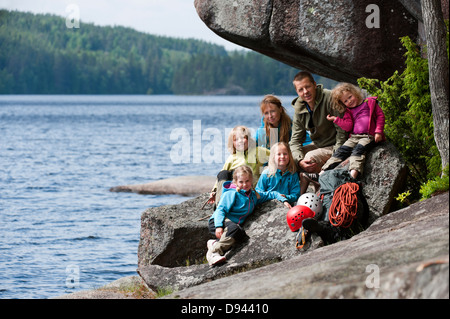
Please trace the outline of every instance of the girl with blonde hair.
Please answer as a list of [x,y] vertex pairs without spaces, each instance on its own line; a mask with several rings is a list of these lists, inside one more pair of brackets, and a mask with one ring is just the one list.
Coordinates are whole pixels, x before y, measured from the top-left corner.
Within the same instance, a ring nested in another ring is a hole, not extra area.
[[240,166],[245,165],[249,166],[252,170],[253,174],[253,182],[255,187],[264,165],[268,162],[270,152],[267,148],[257,147],[249,129],[244,126],[237,126],[229,133],[228,144],[228,149],[231,153],[227,159],[221,171],[218,173],[216,182],[210,194],[210,197],[207,203],[215,203],[217,205],[219,201],[223,182],[231,180],[232,176],[233,170]]
[[333,103],[333,107],[341,113],[345,112],[342,118],[334,116],[328,115],[327,120],[331,121],[350,134],[348,140],[334,152],[331,158],[323,165],[321,175],[324,171],[333,169],[349,157],[349,169],[351,177],[356,179],[363,171],[365,160],[365,155],[375,143],[381,142],[385,140],[384,132],[385,118],[384,114],[375,97],[364,98],[362,91],[355,85],[348,83],[340,83],[333,89],[331,94]]
[[300,195],[300,187],[298,175],[296,171],[296,167],[289,145],[284,142],[278,142],[272,146],[270,153],[269,165],[262,173],[255,189],[259,192],[276,191],[286,198],[285,206],[289,208],[294,205]]
[[346,93],[350,94],[355,97],[355,99],[361,103],[364,99],[364,96],[362,92],[359,88],[354,85],[350,83],[339,83],[339,84],[335,86],[331,93],[332,105],[332,107],[340,113],[344,113],[347,107],[341,99],[342,95]]
[[258,194],[253,188],[253,172],[252,168],[246,165],[238,166],[234,171],[232,182],[228,181],[223,184],[223,193],[217,207],[208,222],[208,229],[215,239],[208,240],[207,245],[208,250],[206,255],[209,265],[213,266],[225,261],[225,253],[238,241],[242,240],[245,236],[245,232],[242,226],[246,219],[254,210],[257,205],[269,200],[277,199],[283,202],[288,200],[277,192],[262,192]]

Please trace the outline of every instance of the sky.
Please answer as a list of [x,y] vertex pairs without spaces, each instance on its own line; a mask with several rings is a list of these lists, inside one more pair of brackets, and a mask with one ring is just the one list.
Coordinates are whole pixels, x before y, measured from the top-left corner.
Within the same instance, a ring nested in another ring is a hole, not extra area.
[[156,35],[183,38],[193,38],[224,46],[228,50],[239,50],[244,49],[220,37],[210,30],[197,15],[194,5],[194,0],[0,0],[0,9],[37,13],[49,13],[68,18],[74,12],[73,5],[79,10],[80,28],[84,22],[102,26],[107,25],[111,26],[118,25],[132,28],[144,32]]

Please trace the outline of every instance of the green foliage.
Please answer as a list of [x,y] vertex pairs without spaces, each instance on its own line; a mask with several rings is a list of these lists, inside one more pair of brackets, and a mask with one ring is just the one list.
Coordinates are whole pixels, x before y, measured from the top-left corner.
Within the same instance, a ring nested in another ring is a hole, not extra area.
[[174,289],[170,287],[158,287],[157,290],[156,294],[156,298],[160,298],[165,296],[168,295],[172,294],[174,291]]
[[121,27],[101,27],[86,23],[81,23],[79,28],[67,28],[64,18],[51,15],[36,15],[14,11],[0,10],[0,94],[209,94],[223,93],[228,94],[295,94],[291,81],[297,71],[293,68],[263,55],[249,51],[239,51],[227,52],[224,47],[193,39],[182,39],[156,36]]
[[420,193],[422,194],[422,200],[429,198],[434,194],[441,192],[444,192],[449,190],[449,168],[447,165],[446,167],[443,171],[443,172],[442,176],[436,177],[433,179],[422,185],[420,189]]
[[411,192],[409,191],[405,191],[407,192],[400,193],[395,199],[401,203],[403,205],[409,205],[409,201],[408,198],[411,194]]
[[373,79],[362,78],[358,80],[360,87],[367,90],[372,95],[377,96],[386,117],[385,133],[387,137],[399,150],[407,163],[410,172],[409,187],[417,192],[419,185],[438,175],[441,170],[441,159],[434,138],[432,109],[428,75],[428,61],[421,57],[420,51],[414,43],[407,37],[402,37],[401,41],[406,50],[406,67],[401,74],[397,71],[388,79],[384,81]]

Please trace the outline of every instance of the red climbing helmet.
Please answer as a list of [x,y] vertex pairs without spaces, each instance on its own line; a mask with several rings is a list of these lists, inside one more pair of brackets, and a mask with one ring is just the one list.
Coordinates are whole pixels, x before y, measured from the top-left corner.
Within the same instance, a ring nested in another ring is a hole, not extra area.
[[301,228],[302,224],[302,221],[307,218],[312,218],[315,216],[315,212],[311,210],[308,206],[302,205],[298,205],[293,207],[287,212],[287,222],[290,229],[294,232]]

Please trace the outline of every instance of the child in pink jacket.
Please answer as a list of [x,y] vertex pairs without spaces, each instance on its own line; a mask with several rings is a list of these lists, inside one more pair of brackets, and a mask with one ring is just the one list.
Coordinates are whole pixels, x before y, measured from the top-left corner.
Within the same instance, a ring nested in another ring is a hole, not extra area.
[[328,115],[327,119],[338,125],[344,130],[350,133],[349,138],[332,156],[325,164],[322,168],[322,171],[333,169],[343,161],[349,157],[349,168],[351,177],[356,179],[358,175],[363,173],[363,167],[367,150],[375,143],[381,142],[385,140],[384,132],[385,118],[383,111],[376,101],[377,97],[370,97],[364,100],[361,90],[356,86],[349,83],[339,83],[332,91],[332,96],[333,108],[344,114],[343,118]]

